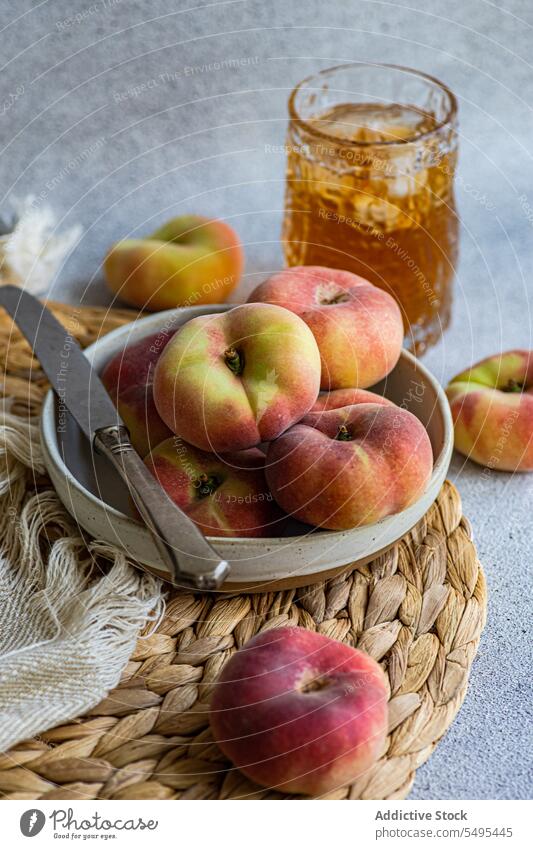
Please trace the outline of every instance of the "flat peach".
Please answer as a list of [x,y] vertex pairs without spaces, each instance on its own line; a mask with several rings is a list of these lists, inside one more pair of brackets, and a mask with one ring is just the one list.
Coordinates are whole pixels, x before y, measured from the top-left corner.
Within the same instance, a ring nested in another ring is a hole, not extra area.
[[210,707],[210,722],[213,735],[219,746],[236,767],[258,784],[285,792],[320,796],[351,782],[369,770],[382,752],[387,733],[388,715],[388,683],[380,666],[367,654],[321,634],[294,626],[267,630],[253,638],[229,659],[215,685]]
[[239,237],[230,225],[222,221],[194,215],[185,215],[172,219],[147,238],[125,239],[112,246],[104,260],[104,271],[109,288],[127,302],[143,309],[157,311],[176,307],[223,302],[239,282],[243,267],[243,250]]
[[194,318],[181,327],[166,348],[157,364],[154,382],[154,398],[159,414],[168,427],[187,442],[203,450],[220,453],[248,448],[273,439],[301,418],[311,407],[318,396],[320,377],[320,359],[317,346],[311,331],[300,318],[284,308],[268,304],[245,304],[223,313]]
[[303,522],[323,528],[343,530],[372,523],[406,508],[422,495],[429,482],[433,460],[430,440],[422,424],[409,412],[395,405],[359,404],[328,411],[308,413],[301,421],[269,445],[267,453],[267,480],[273,495],[283,509]]
[[253,291],[248,300],[281,305],[299,315],[312,330],[320,350],[322,371],[320,388],[327,390],[356,387],[367,388],[384,378],[394,367],[399,359],[404,333],[403,323],[400,309],[392,296],[371,284],[368,280],[346,271],[318,266],[301,266],[286,269],[272,276]]
[[229,537],[266,537],[280,535],[282,528],[282,513],[269,491],[264,474],[265,455],[258,449],[254,448],[222,456],[207,453],[195,448],[175,436],[158,445],[145,460],[147,466],[158,480],[169,496],[200,528],[205,535]]
[[503,471],[533,471],[533,352],[525,350],[514,350],[486,358],[453,378],[446,390],[454,422],[456,449],[473,461],[488,468]]
[[102,380],[130,434],[131,443],[143,458],[150,449],[172,434],[157,413],[153,397],[153,382],[155,365],[172,334],[161,332],[149,336],[135,343],[128,345],[108,362],[101,376]]

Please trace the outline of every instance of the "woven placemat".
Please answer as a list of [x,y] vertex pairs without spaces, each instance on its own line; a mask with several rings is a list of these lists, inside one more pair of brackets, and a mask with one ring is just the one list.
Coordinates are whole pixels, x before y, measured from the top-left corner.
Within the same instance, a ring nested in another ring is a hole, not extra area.
[[[214,680],[232,653],[258,632],[285,625],[299,625],[363,649],[381,663],[390,680],[390,731],[381,759],[356,782],[327,796],[339,799],[401,799],[407,797],[419,765],[425,762],[452,722],[464,698],[470,669],[486,617],[486,584],[456,488],[447,481],[434,504],[414,529],[388,552],[365,566],[348,567],[344,573],[318,585],[276,592],[217,596],[178,592],[170,593],[165,614],[155,633],[140,639],[117,688],[87,715],[24,742],[0,756],[0,794],[6,799],[191,799],[284,798],[281,794],[257,787],[231,767],[211,738],[208,723],[208,706]],[[3,392],[15,398],[18,409],[37,414],[48,384],[29,348],[4,314],[0,314],[0,360],[5,378]],[[136,316],[133,312],[53,305],[54,313],[84,345]],[[42,478],[36,485],[49,486]]]

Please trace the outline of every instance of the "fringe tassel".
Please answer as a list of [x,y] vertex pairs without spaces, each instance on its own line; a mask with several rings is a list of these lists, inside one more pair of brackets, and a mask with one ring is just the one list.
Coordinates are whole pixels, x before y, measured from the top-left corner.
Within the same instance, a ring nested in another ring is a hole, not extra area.
[[13,414],[6,403],[0,432],[0,751],[4,750],[25,739],[87,711],[99,703],[118,682],[122,671],[134,649],[139,632],[147,623],[160,621],[164,607],[162,584],[157,578],[134,569],[121,550],[103,542],[94,541],[88,546],[54,492],[48,491],[27,497],[26,486],[27,476],[44,471],[37,423]]

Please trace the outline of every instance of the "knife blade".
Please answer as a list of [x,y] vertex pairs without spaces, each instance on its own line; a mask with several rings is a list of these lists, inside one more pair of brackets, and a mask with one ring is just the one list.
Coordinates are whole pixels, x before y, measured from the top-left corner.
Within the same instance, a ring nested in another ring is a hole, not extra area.
[[50,383],[61,401],[70,412],[88,439],[93,442],[97,430],[112,424],[123,425],[117,410],[106,390],[74,338],[39,300],[14,286],[3,286],[0,291],[1,302],[10,314],[32,347]]
[[11,285],[0,286],[0,304],[4,306],[30,344],[59,400],[74,418],[94,449],[108,459],[123,479],[169,570],[175,585],[207,590],[219,588],[229,573],[229,564],[220,557],[189,517],[174,504],[147,468],[131,444],[128,432],[100,379],[74,338],[41,302],[27,292]]

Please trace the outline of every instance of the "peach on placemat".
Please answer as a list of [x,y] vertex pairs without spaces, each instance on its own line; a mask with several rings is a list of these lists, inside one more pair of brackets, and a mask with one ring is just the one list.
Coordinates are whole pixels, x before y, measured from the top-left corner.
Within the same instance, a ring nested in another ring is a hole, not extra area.
[[104,272],[110,288],[124,300],[140,308],[157,311],[182,306],[223,302],[239,282],[243,266],[243,254],[241,242],[233,228],[223,221],[194,215],[185,215],[172,219],[147,238],[125,239],[112,246],[104,260]]
[[387,732],[388,704],[388,685],[382,669],[369,655],[323,635],[297,627],[286,627],[267,631],[253,638],[230,658],[216,683],[211,703],[210,724],[215,739],[224,753],[241,771],[258,784],[286,792],[322,795],[353,781],[372,766],[381,754]]
[[267,480],[273,495],[284,510],[304,522],[324,528],[343,530],[372,523],[406,508],[424,492],[430,480],[433,459],[430,440],[421,422],[408,411],[394,405],[359,404],[323,412],[312,412],[270,444],[267,453]]
[[265,455],[256,447],[220,457],[200,450],[173,436],[157,446],[145,460],[147,466],[173,501],[198,525],[204,534],[215,536],[264,537],[279,535],[282,529],[283,514],[270,493],[264,474]]
[[400,309],[393,297],[367,280],[350,272],[318,266],[300,266],[286,269],[273,275],[254,290],[248,300],[276,304],[285,307],[300,316],[310,327],[317,341],[321,356],[322,367],[321,388],[325,390],[355,387],[366,388],[380,381],[394,368],[400,355],[404,334],[403,324]]
[[386,398],[373,392],[363,389],[351,388],[341,389],[321,393],[312,408],[310,412],[322,412],[356,404],[367,403],[372,403],[384,406],[395,406],[393,402]]
[[173,332],[162,331],[128,345],[108,362],[102,374],[102,380],[130,434],[131,442],[138,453],[144,457],[150,449],[172,434],[158,414],[153,399],[153,381],[155,365],[161,353],[171,337]]
[[507,471],[533,471],[533,351],[513,350],[486,358],[452,379],[446,390],[454,420],[455,446],[458,451],[477,463],[492,469]]
[[161,356],[156,368],[154,384],[154,397],[159,414],[171,430],[186,441],[204,450],[220,453],[247,448],[273,439],[301,418],[311,407],[318,396],[320,377],[320,357],[313,334],[300,318],[284,308],[268,304],[245,304],[223,313],[194,318],[180,328]]

